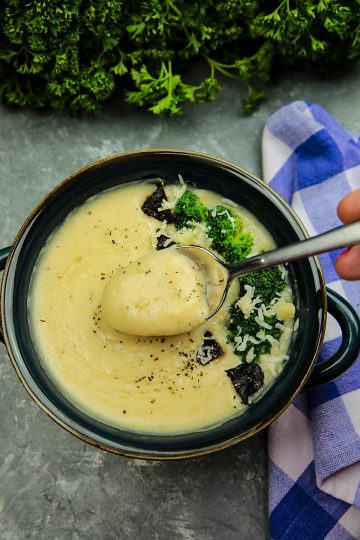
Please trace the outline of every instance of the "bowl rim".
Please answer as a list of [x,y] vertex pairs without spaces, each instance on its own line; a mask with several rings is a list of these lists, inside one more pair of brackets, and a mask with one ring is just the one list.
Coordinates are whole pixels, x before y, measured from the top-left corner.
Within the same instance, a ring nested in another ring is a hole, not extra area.
[[1,281],[0,292],[0,321],[3,332],[4,343],[12,365],[23,386],[33,400],[50,418],[67,431],[81,440],[103,450],[127,457],[149,460],[176,460],[196,457],[211,454],[232,446],[260,432],[280,416],[294,400],[304,387],[310,376],[320,352],[325,333],[327,314],[327,302],[325,282],[319,258],[315,256],[311,257],[316,267],[320,285],[322,313],[320,328],[317,337],[312,359],[300,382],[290,395],[269,418],[262,421],[246,432],[221,442],[216,442],[195,450],[170,450],[152,451],[144,450],[138,451],[117,445],[111,446],[108,440],[92,433],[82,426],[80,430],[73,426],[77,423],[70,419],[46,397],[37,383],[30,377],[33,384],[29,382],[20,369],[11,345],[6,327],[5,296],[6,283],[16,249],[23,239],[25,233],[39,212],[59,194],[65,186],[77,181],[84,173],[92,169],[111,162],[134,156],[160,154],[195,157],[205,159],[209,164],[222,165],[247,177],[258,186],[265,187],[281,204],[297,223],[305,237],[309,237],[309,233],[301,219],[285,199],[263,180],[236,163],[211,154],[194,150],[175,148],[145,148],[108,156],[90,163],[71,174],[61,181],[46,194],[30,212],[18,231],[12,244],[5,265]]

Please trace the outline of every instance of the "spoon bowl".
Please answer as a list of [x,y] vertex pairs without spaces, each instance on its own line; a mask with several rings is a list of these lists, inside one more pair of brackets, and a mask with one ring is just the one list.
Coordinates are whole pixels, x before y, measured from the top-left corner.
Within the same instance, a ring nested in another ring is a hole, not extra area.
[[343,247],[360,244],[360,221],[359,221],[330,230],[324,233],[265,253],[261,253],[234,264],[227,264],[215,254],[206,248],[194,245],[176,245],[177,249],[197,263],[203,272],[207,286],[207,296],[210,314],[207,319],[213,317],[221,308],[227,296],[231,284],[234,279],[263,269],[298,260]]

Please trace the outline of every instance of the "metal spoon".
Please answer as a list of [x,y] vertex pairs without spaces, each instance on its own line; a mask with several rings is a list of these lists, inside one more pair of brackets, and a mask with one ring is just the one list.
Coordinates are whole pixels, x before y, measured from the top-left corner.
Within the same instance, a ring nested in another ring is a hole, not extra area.
[[287,262],[291,262],[342,247],[360,244],[360,221],[339,227],[317,236],[304,240],[264,253],[256,255],[235,264],[227,264],[209,250],[203,247],[194,245],[177,245],[176,248],[196,262],[201,268],[205,276],[207,284],[207,295],[210,312],[208,319],[212,317],[219,311],[225,300],[232,281],[237,277]]

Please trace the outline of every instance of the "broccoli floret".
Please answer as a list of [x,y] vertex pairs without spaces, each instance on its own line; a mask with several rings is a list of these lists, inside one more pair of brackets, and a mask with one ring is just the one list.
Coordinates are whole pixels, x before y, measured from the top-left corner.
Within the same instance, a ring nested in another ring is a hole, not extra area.
[[[256,335],[264,328],[254,319],[258,316],[256,308],[247,318],[238,306],[236,300],[231,306],[229,311],[230,319],[227,336],[229,341],[235,344],[234,351],[244,361],[249,350],[254,347],[254,360],[257,361],[260,355],[270,353],[272,345],[268,339],[262,338]],[[254,286],[254,291],[253,298],[258,298],[267,307],[273,299],[277,297],[276,293],[281,291],[286,287],[286,282],[283,278],[279,267],[274,267],[250,274],[239,279],[240,287],[239,299],[246,292],[245,285]],[[272,328],[265,329],[265,334],[279,340],[283,331],[276,327],[276,323],[280,322],[275,315],[268,316],[264,315],[264,322]],[[260,341],[256,344],[249,341],[246,343],[246,347],[244,351],[239,351],[236,338],[240,337],[244,338],[247,334]]]
[[242,233],[243,223],[240,217],[229,207],[218,205],[209,210],[192,191],[186,190],[182,196],[178,200],[173,212],[177,229],[186,228],[193,228],[192,222],[205,222],[208,229],[208,234],[212,241],[212,248],[216,250],[227,262],[232,263],[245,259],[252,249],[253,241],[251,234],[247,233]]
[[244,259],[247,257],[251,250],[253,245],[253,236],[249,233],[244,233],[234,238],[226,239],[219,247],[215,248],[222,256],[226,262],[231,263],[235,263]]
[[236,306],[237,300],[230,306],[229,312],[230,318],[230,322],[228,326],[228,336],[231,341],[234,341],[235,336],[239,335],[239,328],[241,328],[241,333],[244,335],[248,334],[254,336],[259,331],[259,327],[258,323],[254,320],[254,316],[252,315],[245,319],[243,312]]
[[[229,342],[235,343],[234,352],[240,357],[242,361],[246,361],[246,356],[252,347],[254,351],[254,356],[252,361],[257,361],[260,355],[270,353],[272,344],[266,339],[262,339],[256,334],[264,328],[255,320],[257,313],[253,313],[246,318],[241,310],[237,306],[235,301],[230,308],[230,322],[228,326],[227,338]],[[266,335],[271,336],[275,339],[279,340],[283,331],[276,327],[276,323],[281,322],[274,316],[264,316],[264,322],[272,328],[265,330]],[[246,348],[243,350],[239,350],[236,343],[235,338],[240,336],[244,339],[246,335],[251,336],[260,342],[255,344],[250,340],[246,342]]]
[[282,292],[286,285],[286,281],[283,279],[281,271],[279,267],[272,267],[267,269],[252,273],[240,279],[240,287],[242,291],[245,285],[249,285],[256,288],[254,296],[260,298],[265,305],[268,305],[276,296],[277,292]]
[[207,220],[208,234],[212,241],[212,247],[229,263],[234,263],[239,261],[245,259],[252,249],[253,243],[253,237],[248,233],[242,233],[243,223],[239,216],[229,207],[221,205],[216,205],[209,213]]
[[175,223],[176,227],[178,230],[184,227],[188,228],[192,228],[194,227],[187,222],[193,221],[198,222],[202,222],[206,220],[209,212],[205,205],[201,202],[198,196],[191,191],[187,189],[179,199],[176,204],[174,209]]
[[230,208],[222,205],[218,205],[210,210],[207,220],[207,224],[209,228],[209,235],[213,240],[213,244],[222,244],[224,240],[233,236],[238,236],[241,232],[243,227],[243,223],[239,216]]

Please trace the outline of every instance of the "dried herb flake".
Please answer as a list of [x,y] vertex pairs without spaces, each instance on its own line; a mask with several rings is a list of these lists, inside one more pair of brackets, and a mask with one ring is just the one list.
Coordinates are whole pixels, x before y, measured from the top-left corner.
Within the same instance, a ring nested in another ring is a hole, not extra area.
[[247,405],[249,396],[253,395],[264,386],[264,374],[259,364],[254,362],[252,363],[243,363],[233,368],[226,370],[227,375],[229,376],[234,386],[236,391],[240,396],[243,403]]
[[224,351],[218,342],[213,338],[211,332],[207,331],[204,335],[204,339],[203,343],[197,353],[196,359],[201,365],[205,365],[223,355]]
[[168,223],[173,223],[175,218],[172,211],[168,209],[164,210],[159,210],[159,209],[164,201],[168,201],[162,184],[159,182],[155,190],[151,195],[147,197],[141,209],[147,215],[156,219],[160,221],[165,221]]

